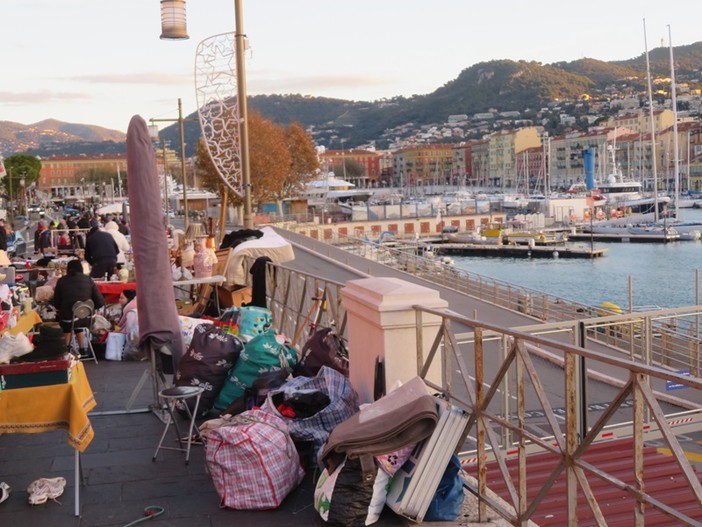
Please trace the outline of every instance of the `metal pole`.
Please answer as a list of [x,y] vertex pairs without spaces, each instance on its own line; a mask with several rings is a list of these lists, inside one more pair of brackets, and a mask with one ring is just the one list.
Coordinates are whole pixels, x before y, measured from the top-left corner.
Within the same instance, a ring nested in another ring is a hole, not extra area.
[[166,149],[165,142],[162,141],[163,163],[164,190],[165,207],[165,226],[167,227],[170,222],[169,213],[168,182],[168,169],[166,153]]
[[246,86],[245,63],[244,59],[245,45],[245,35],[243,29],[243,12],[241,0],[235,0],[235,32],[237,79],[237,96],[239,108],[240,127],[242,182],[244,194],[244,229],[253,229],[249,154],[248,131],[248,120]]
[[220,211],[219,228],[219,240],[221,244],[226,233],[226,212],[228,200],[228,189],[227,185],[222,185],[222,194]]
[[184,121],[182,113],[182,102],[180,98],[178,100],[178,119],[180,135],[181,165],[181,169],[183,181],[183,192],[184,212],[185,216],[184,223],[185,230],[187,231],[189,224],[189,213],[187,193],[187,180],[185,168],[185,154],[184,147],[185,149],[184,132]]
[[649,114],[651,138],[652,158],[652,166],[654,193],[654,219],[657,223],[659,219],[659,213],[658,209],[659,205],[657,173],[656,144],[656,140],[654,115],[652,93],[652,85],[650,69],[650,64],[648,52],[646,30],[646,23],[644,17],[643,21],[645,48],[646,67],[647,75],[648,92]]
[[13,167],[9,167],[9,214],[11,222],[14,219],[12,195],[13,195],[12,178]]

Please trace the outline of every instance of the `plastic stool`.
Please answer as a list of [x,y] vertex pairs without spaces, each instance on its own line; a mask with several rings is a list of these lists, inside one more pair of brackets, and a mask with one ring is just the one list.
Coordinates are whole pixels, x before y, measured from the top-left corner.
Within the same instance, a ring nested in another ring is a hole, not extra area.
[[[191,446],[194,432],[202,440],[199,430],[195,424],[195,416],[197,416],[198,409],[201,396],[204,390],[200,387],[188,386],[176,386],[159,391],[159,400],[164,403],[168,411],[168,415],[163,432],[156,450],[153,457],[153,461],[156,461],[159,450],[164,449],[185,452],[185,463],[188,464]],[[183,401],[187,413],[190,421],[189,430],[185,447],[184,448],[183,441],[174,412],[175,406],[177,401]],[[173,423],[176,433],[178,437],[179,447],[174,447],[162,446],[169,427]],[[191,412],[186,400],[195,397],[196,399],[193,411]]]

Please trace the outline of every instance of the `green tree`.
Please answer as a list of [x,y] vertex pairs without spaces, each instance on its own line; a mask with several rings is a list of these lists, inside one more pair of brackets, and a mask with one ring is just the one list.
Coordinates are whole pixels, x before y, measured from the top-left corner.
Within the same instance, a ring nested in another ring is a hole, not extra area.
[[362,164],[357,161],[350,159],[344,159],[343,162],[333,165],[332,169],[335,175],[340,178],[361,178],[364,174],[364,168]]
[[[2,186],[4,195],[10,200],[17,195],[20,185],[21,180],[24,179],[24,186],[28,187],[39,179],[42,164],[39,158],[31,155],[23,154],[15,154],[4,159],[4,164],[7,174],[2,180]],[[12,189],[12,195],[10,195],[10,189]]]

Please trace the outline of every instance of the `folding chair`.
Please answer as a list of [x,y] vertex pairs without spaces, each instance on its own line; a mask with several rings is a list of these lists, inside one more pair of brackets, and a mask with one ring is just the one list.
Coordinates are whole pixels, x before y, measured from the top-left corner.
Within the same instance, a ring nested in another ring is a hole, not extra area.
[[[71,343],[70,345],[72,350],[79,350],[79,344],[77,339],[76,332],[83,332],[90,355],[89,357],[81,357],[81,360],[88,360],[92,358],[97,365],[98,361],[91,342],[91,330],[95,309],[94,302],[90,299],[85,301],[77,301],[72,308],[71,337]],[[82,323],[79,327],[75,327],[78,322]],[[82,325],[87,321],[87,326]]]

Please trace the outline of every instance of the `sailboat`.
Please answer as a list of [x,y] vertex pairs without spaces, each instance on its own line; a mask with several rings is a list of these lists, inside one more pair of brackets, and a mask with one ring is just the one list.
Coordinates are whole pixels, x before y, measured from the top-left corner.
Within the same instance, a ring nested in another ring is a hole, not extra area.
[[[679,160],[676,89],[673,51],[670,25],[668,25],[670,62],[671,72],[671,100],[673,115],[673,135],[674,179],[675,188],[674,191],[674,206],[673,219],[665,221],[666,225],[674,228],[680,234],[682,238],[696,240],[702,238],[702,222],[683,222],[679,216],[679,209],[683,207],[683,201],[681,198]],[[693,206],[695,200],[685,200],[686,204],[690,202],[689,208]]]

